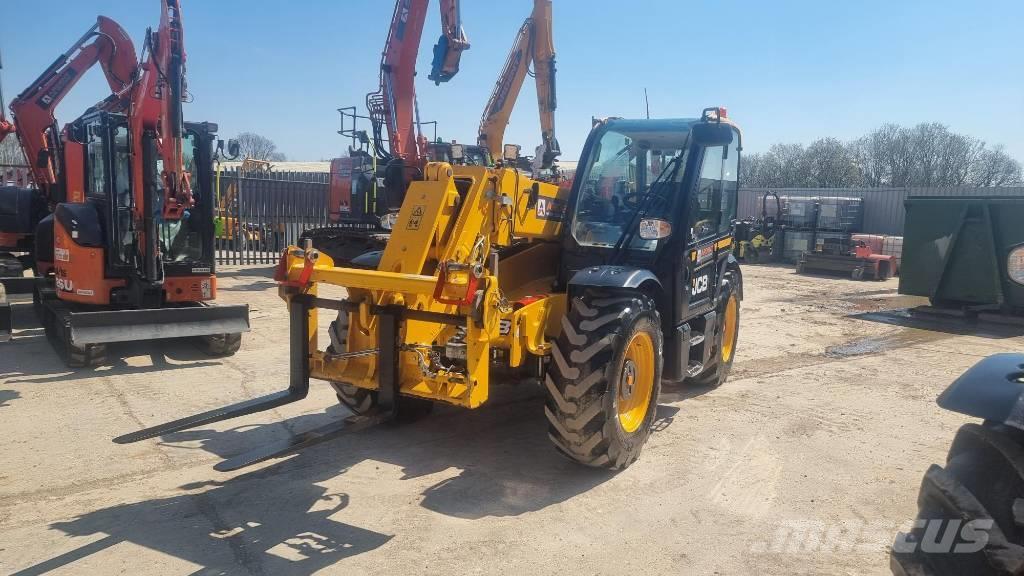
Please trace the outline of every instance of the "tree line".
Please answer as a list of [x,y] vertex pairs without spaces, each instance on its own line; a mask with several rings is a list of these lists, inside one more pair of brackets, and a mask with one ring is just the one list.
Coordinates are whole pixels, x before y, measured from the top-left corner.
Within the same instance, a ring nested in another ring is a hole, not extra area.
[[1022,184],[1022,164],[1005,152],[1002,144],[991,147],[976,138],[950,131],[948,127],[939,123],[922,123],[912,127],[887,124],[852,142],[844,142],[830,137],[818,139],[806,147],[800,144],[774,144],[767,152],[745,155],[741,164],[741,181],[747,187],[813,187],[836,188],[850,187],[971,186],[1006,186]]

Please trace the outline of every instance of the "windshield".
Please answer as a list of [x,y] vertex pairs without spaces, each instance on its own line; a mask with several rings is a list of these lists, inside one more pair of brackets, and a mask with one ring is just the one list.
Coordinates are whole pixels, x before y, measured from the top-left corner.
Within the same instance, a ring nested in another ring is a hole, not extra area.
[[[688,135],[675,132],[623,132],[608,129],[591,151],[589,163],[577,177],[581,180],[581,190],[576,202],[572,233],[577,242],[582,246],[615,247],[633,219],[640,203],[649,192],[656,195],[646,202],[645,213],[651,217],[669,217],[683,172],[680,166],[685,165]],[[635,235],[628,248],[654,251],[657,240],[643,240]],[[673,159],[677,161],[680,169],[673,169]]]
[[[157,205],[154,211],[157,218],[160,247],[164,262],[177,262],[200,261],[203,255],[203,243],[200,231],[191,219],[191,215],[188,211],[181,219],[173,220],[162,219],[162,207],[163,189],[157,191]],[[183,143],[183,166],[189,172],[193,195],[199,204],[202,200],[205,191],[201,189],[201,183],[195,161],[200,140],[194,132],[186,132]],[[163,162],[158,158],[156,170],[159,175],[163,169]],[[158,185],[162,185],[162,180],[157,178]]]

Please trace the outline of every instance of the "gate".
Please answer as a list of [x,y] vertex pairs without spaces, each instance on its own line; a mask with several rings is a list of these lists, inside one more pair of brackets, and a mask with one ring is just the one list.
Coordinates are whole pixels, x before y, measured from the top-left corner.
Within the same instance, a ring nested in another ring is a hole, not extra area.
[[244,171],[238,168],[220,171],[215,178],[217,193],[215,209],[215,242],[217,263],[229,265],[275,264],[285,246],[298,244],[300,236],[304,230],[330,225],[328,214],[328,201],[329,173],[305,172]]

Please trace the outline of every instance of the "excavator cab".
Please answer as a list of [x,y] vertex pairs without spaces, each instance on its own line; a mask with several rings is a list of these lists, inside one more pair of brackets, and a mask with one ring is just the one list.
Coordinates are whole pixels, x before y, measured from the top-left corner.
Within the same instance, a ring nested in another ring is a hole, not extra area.
[[[570,288],[640,289],[651,294],[656,301],[665,339],[665,381],[679,381],[709,372],[720,359],[715,356],[718,321],[717,314],[725,314],[728,304],[721,291],[739,290],[740,270],[730,251],[736,212],[741,135],[739,129],[727,120],[724,109],[712,108],[697,120],[608,119],[597,124],[587,140],[568,204],[569,215],[563,223],[562,255],[559,283]],[[695,343],[697,334],[707,338]],[[731,349],[724,362],[731,362]]]
[[[213,155],[217,126],[210,123],[183,123],[183,165],[191,174],[193,205],[178,219],[164,218],[162,164],[153,132],[143,132],[141,168],[133,159],[128,119],[123,113],[89,112],[66,127],[64,141],[65,198],[37,228],[36,258],[38,274],[53,277],[53,283],[37,287],[35,298],[41,321],[57,343],[62,343],[61,354],[70,365],[96,365],[104,359],[106,342],[178,337],[200,337],[202,347],[214,355],[235,352],[241,332],[249,330],[247,306],[208,306],[203,303],[215,299]],[[140,189],[143,206],[137,206]]]

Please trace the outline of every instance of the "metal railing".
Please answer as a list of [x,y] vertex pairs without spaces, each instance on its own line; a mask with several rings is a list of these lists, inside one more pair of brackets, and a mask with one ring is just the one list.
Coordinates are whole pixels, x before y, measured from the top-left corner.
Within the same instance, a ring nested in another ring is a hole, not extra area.
[[276,264],[282,250],[289,245],[298,244],[300,235],[306,230],[331,225],[328,215],[329,173],[311,172],[243,172],[238,169],[222,170],[216,179],[217,197],[215,212],[215,246],[217,263],[231,265]]

